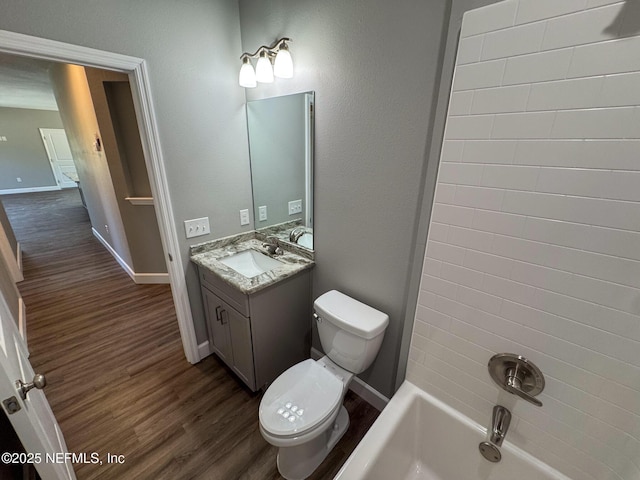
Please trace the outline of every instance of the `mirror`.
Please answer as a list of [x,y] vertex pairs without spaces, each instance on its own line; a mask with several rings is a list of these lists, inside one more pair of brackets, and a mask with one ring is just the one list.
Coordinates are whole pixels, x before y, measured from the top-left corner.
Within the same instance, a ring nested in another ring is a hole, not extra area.
[[314,118],[314,92],[305,92],[297,94],[263,99],[247,102],[247,116],[255,224],[256,230],[267,235],[277,235],[281,240],[290,241],[308,249],[313,249],[313,140]]

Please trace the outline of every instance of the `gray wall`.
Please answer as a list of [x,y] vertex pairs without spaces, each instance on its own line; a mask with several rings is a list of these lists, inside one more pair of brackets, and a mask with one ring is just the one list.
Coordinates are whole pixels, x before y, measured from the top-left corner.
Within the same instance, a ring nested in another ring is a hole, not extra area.
[[[254,222],[257,229],[302,218],[303,214],[289,215],[287,202],[302,199],[304,214],[305,191],[305,140],[306,136],[305,121],[306,109],[305,94],[301,94],[247,102],[247,119],[249,139],[254,206]],[[267,206],[268,219],[260,222],[258,210],[261,205]]]
[[[240,228],[238,211],[252,206],[243,88],[236,83],[241,51],[237,0],[192,0],[186,3],[167,0],[113,0],[106,2],[88,2],[84,0],[26,0],[19,2],[1,0],[0,29],[8,30],[143,58],[147,61],[154,105],[174,213],[180,238],[181,254],[185,263],[188,286],[194,315],[197,338],[201,342],[207,338],[203,317],[198,281],[195,268],[188,263],[188,244],[213,239],[253,228],[252,224]],[[183,234],[183,220],[209,215],[212,234],[187,241]]]
[[[166,273],[167,269],[156,216],[153,205],[133,205],[125,198],[141,195],[151,196],[150,189],[129,82],[126,74],[92,68],[85,69],[91,100],[104,150],[104,154],[113,188],[118,211],[121,218],[132,264],[128,264],[136,274]],[[93,138],[90,134],[85,140],[92,142]]]
[[[0,107],[0,136],[8,137],[6,142],[0,142],[0,190],[11,189],[40,187],[57,185],[38,128],[62,128],[62,123],[58,111],[37,110]],[[23,182],[17,182],[17,177],[21,178]]]
[[[391,320],[380,352],[373,366],[360,377],[384,395],[393,394],[405,313],[405,301],[414,246],[415,224],[423,184],[422,180],[439,76],[439,62],[448,3],[444,0],[421,2],[406,0],[391,2],[294,1],[264,2],[260,0],[240,0],[243,51],[250,51],[281,36],[292,37],[291,51],[294,63],[294,78],[247,90],[248,100],[311,90],[315,90],[315,241],[317,265],[313,272],[313,297],[335,288],[389,314]],[[316,333],[313,346],[320,347]],[[236,73],[241,65],[237,60]]]
[[464,12],[494,3],[501,0],[452,0],[446,34],[446,42],[441,60],[441,74],[436,105],[433,110],[432,139],[428,152],[427,168],[423,172],[423,187],[419,202],[420,207],[415,220],[416,232],[414,239],[412,266],[409,267],[409,285],[407,289],[405,303],[407,307],[405,314],[405,322],[398,359],[398,370],[395,389],[397,389],[405,378],[411,336],[416,309],[422,271],[422,264],[416,260],[424,258],[426,247],[429,219],[430,219],[438,167],[443,139],[458,43],[459,34]]

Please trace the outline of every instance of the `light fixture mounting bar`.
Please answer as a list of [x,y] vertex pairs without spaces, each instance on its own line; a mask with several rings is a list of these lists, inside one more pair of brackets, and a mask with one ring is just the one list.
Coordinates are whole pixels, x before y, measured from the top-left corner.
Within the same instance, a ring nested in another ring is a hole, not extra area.
[[292,42],[291,38],[286,37],[282,37],[274,42],[269,46],[265,45],[260,46],[253,54],[246,52],[243,53],[240,58],[242,59],[247,58],[258,58],[260,53],[263,51],[267,53],[267,55],[271,56],[275,56],[278,52],[283,44]]

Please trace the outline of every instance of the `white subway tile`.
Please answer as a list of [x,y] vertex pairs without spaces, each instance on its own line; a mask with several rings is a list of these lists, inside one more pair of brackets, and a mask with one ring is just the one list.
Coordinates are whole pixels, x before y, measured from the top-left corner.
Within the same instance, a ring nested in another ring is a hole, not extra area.
[[475,289],[459,286],[457,300],[464,304],[488,313],[499,315],[501,309],[502,299],[497,296],[490,295]]
[[521,24],[558,16],[578,11],[584,8],[586,0],[520,0],[516,20],[516,24]]
[[438,327],[445,330],[449,329],[450,322],[450,318],[443,314],[432,309],[427,308],[419,306],[416,312],[416,318],[424,322],[429,325]]
[[639,202],[640,200],[640,171],[630,172],[611,172],[607,174],[601,174],[602,180],[602,194],[603,198]]
[[499,29],[508,27],[514,24],[517,6],[517,2],[513,1],[504,1],[495,4],[469,11],[464,14],[461,31],[462,38]]
[[640,404],[640,391],[631,389],[618,384],[608,379],[603,386],[600,397],[622,408],[631,412],[638,412],[638,407]]
[[449,107],[449,115],[467,115],[471,113],[471,107],[474,95],[474,91],[466,91],[454,92],[451,97],[451,101]]
[[639,125],[635,116],[635,107],[619,107],[617,108],[610,108],[558,111],[550,138],[566,138],[587,139],[610,138],[634,138],[640,136]]
[[[483,291],[500,296],[505,299],[524,304],[528,304],[532,303],[537,289],[530,285],[497,276],[486,274],[483,286]],[[512,272],[516,262],[512,260],[504,259],[509,261],[511,265],[508,271]],[[514,276],[511,272],[509,275]]]
[[466,163],[503,164],[512,164],[514,160],[517,145],[517,141],[507,140],[469,140],[465,142],[465,149],[461,160]]
[[621,3],[591,10],[583,11],[549,20],[542,45],[542,50],[548,50],[609,40],[617,37],[616,19],[624,6]]
[[539,168],[537,167],[502,165],[485,165],[479,185],[483,187],[489,187],[502,189],[523,190],[535,191]]
[[435,203],[452,204],[454,199],[456,190],[456,186],[452,184],[442,183],[437,185],[434,200]]
[[501,85],[502,80],[505,69],[506,60],[502,59],[465,65],[457,66],[455,69],[452,91],[456,91],[492,87]]
[[572,61],[567,74],[567,78],[572,78],[630,72],[640,70],[640,55],[637,54],[640,48],[640,35],[635,37],[625,38],[575,47]]
[[481,288],[484,280],[484,274],[480,272],[457,265],[448,264],[444,263],[442,267],[442,278],[448,281],[456,283],[459,285],[477,289]]
[[626,286],[580,275],[573,275],[570,283],[555,290],[584,300],[595,302],[613,308],[637,315],[640,315],[640,291],[636,288]]
[[479,35],[477,36],[469,37],[461,39],[458,46],[458,52],[456,62],[457,65],[462,65],[470,63],[474,63],[480,61],[484,39],[484,35]]
[[[566,219],[568,216],[566,212],[567,209],[568,197],[561,195],[555,195],[542,193],[515,191],[505,191],[505,195],[501,211],[509,213],[554,219]],[[578,222],[581,223],[589,223],[587,222]]]
[[548,168],[544,167],[539,169],[539,173],[536,191],[546,193],[553,193],[567,195],[575,195],[599,198],[603,196],[604,189],[603,182],[608,173],[598,170],[574,168]]
[[545,31],[545,22],[538,22],[526,25],[521,25],[486,34],[485,37],[481,57],[482,60],[488,60],[507,57],[540,51],[540,49]]
[[547,110],[554,110],[584,108],[601,106],[599,99],[600,92],[604,81],[604,77],[592,77],[584,79],[576,79],[539,83],[531,85],[531,89],[526,110],[530,111]]
[[454,245],[466,248],[472,248],[480,251],[491,252],[494,235],[491,233],[472,230],[455,226],[451,226],[449,231],[448,242]]
[[438,176],[438,181],[444,183],[460,185],[478,185],[482,176],[484,165],[474,164],[450,163],[442,163],[440,166]]
[[432,275],[430,276],[440,277],[440,270],[442,263],[441,261],[426,257],[423,263],[423,274]]
[[[573,48],[564,49],[514,57],[507,59],[502,85],[523,84],[554,80],[564,79],[567,74],[573,53]],[[585,76],[583,75],[573,75],[576,76]]]
[[[509,278],[513,265],[513,261],[503,257],[472,250],[467,250],[464,257],[463,266],[469,269],[475,270],[479,272],[484,272],[504,278]],[[485,282],[488,280],[484,274],[481,285],[478,288],[485,291]]]
[[[472,226],[474,229],[496,233],[502,236],[521,237],[527,218],[525,216],[509,214],[500,212],[477,210],[474,214]],[[503,252],[497,252],[500,256]]]
[[[493,123],[493,129],[491,133],[491,138],[496,139],[517,139],[540,138],[549,138],[554,126],[555,112],[533,112],[529,113],[497,114]],[[564,112],[557,112],[559,114]]]
[[461,162],[465,143],[464,141],[446,140],[443,145],[440,162]]
[[[636,231],[640,231],[640,213],[637,203],[603,199],[587,198],[565,197],[565,209],[558,218],[571,222],[588,224],[605,227]],[[547,217],[554,218],[552,215]]]
[[609,75],[604,78],[604,84],[598,102],[598,106],[632,106],[640,104],[640,72],[634,72],[615,75]]
[[478,139],[490,137],[493,125],[493,115],[475,115],[473,116],[465,116],[449,117],[446,129],[446,137],[448,140],[463,139]]
[[505,113],[514,112],[522,112],[526,110],[527,101],[529,94],[529,85],[519,85],[513,86],[475,90],[473,101],[470,112],[474,114]]
[[447,236],[448,232],[448,225],[440,224],[433,221],[429,227],[429,238],[432,240],[441,242],[446,241]]
[[456,298],[458,286],[454,283],[443,280],[443,279],[423,274],[422,278],[421,287],[426,290],[433,293],[447,298],[454,299]]
[[429,240],[427,244],[427,251],[426,253],[429,257],[450,263],[462,265],[463,261],[464,261],[465,249],[444,243]]
[[570,247],[585,249],[589,246],[589,237],[592,227],[588,225],[572,223],[549,219],[528,217],[523,231],[522,232],[522,237],[531,240]]
[[499,211],[503,202],[504,191],[497,189],[475,187],[473,186],[457,186],[456,190],[455,197],[452,203],[459,206],[463,206],[480,209],[495,210]]
[[640,260],[640,249],[636,246],[640,245],[640,233],[632,231],[612,229],[594,226],[589,226],[589,232],[583,242],[584,248],[586,250],[637,260]]
[[442,204],[435,204],[432,215],[432,221],[448,225],[453,225],[465,227],[471,226],[473,219],[473,209],[459,206]]
[[450,333],[443,329],[431,328],[429,338],[453,351],[458,352],[476,362],[484,368],[486,361],[486,359],[492,357],[492,352],[467,341]]
[[632,140],[594,140],[590,139],[558,140],[545,139],[541,140],[519,140],[514,160],[514,164],[566,167],[611,169],[634,170],[639,168],[637,153],[640,148],[640,141]]

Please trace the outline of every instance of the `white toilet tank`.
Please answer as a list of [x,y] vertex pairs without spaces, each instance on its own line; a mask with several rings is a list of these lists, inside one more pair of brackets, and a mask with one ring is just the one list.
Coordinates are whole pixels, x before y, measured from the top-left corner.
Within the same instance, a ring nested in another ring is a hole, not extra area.
[[337,291],[333,290],[318,297],[314,303],[314,311],[317,316],[316,320],[321,343],[326,355],[334,362],[347,370],[356,374],[360,373],[367,369],[376,357],[383,339],[385,330],[389,322],[388,315]]

